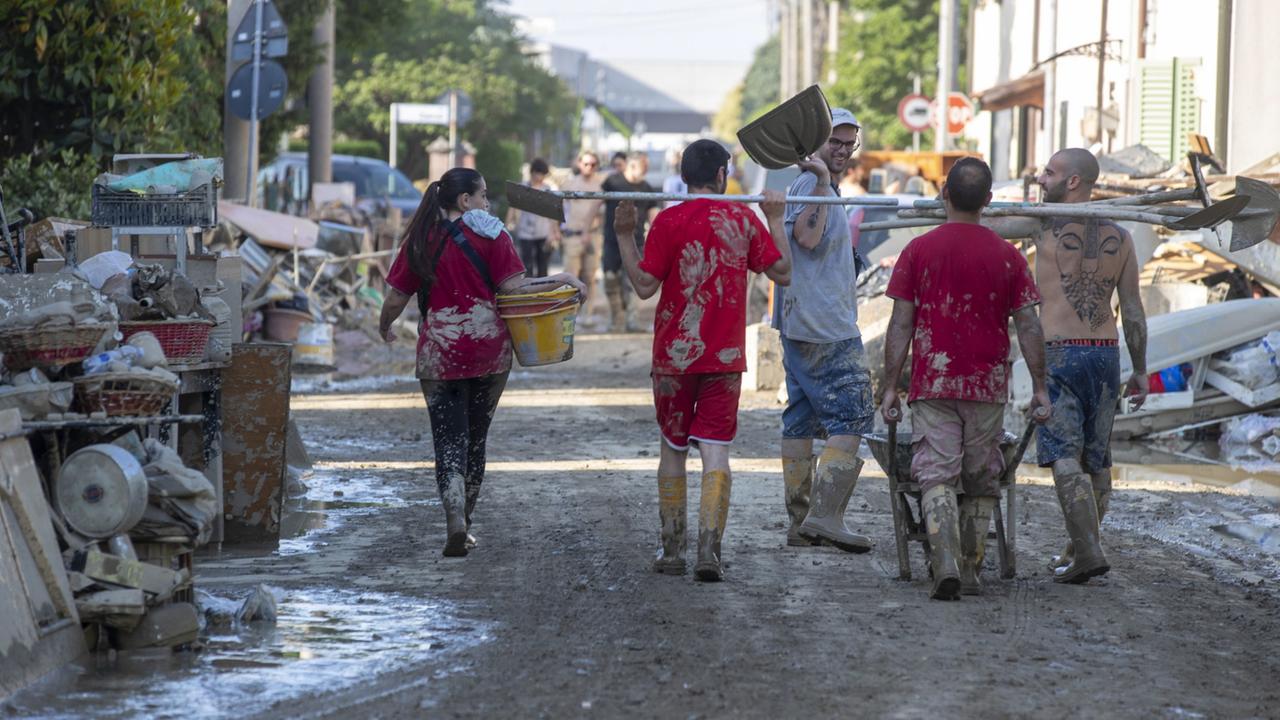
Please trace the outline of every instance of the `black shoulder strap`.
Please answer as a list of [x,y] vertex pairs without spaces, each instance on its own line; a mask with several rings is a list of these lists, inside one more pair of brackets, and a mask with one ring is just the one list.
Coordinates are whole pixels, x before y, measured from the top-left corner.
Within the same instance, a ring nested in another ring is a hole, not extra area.
[[457,221],[449,224],[449,230],[454,241],[464,253],[490,289],[496,294],[497,288],[492,278],[488,267],[475,248],[467,239],[461,228],[461,218]]

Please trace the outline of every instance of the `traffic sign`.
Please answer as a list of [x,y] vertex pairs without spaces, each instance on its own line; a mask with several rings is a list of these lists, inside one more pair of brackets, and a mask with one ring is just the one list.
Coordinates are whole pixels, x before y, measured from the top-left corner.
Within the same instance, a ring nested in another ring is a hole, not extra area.
[[914,93],[904,96],[898,106],[898,116],[903,125],[912,132],[920,132],[929,128],[931,123],[930,100],[923,95]]
[[[284,56],[287,52],[288,42],[287,29],[280,15],[271,0],[263,0],[262,19],[262,33],[264,41],[261,56],[269,58]],[[255,25],[257,17],[256,9],[251,6],[238,26],[232,40],[232,61],[239,62],[252,60],[254,40],[256,33]]]
[[458,116],[456,126],[461,127],[466,125],[471,117],[473,109],[473,104],[471,98],[464,91],[458,90],[451,90],[443,93],[436,99],[436,104],[441,104],[448,108],[450,101],[450,93],[456,93],[457,99]]
[[445,104],[401,103],[394,103],[393,108],[393,123],[410,124],[447,125],[449,121],[449,106]]
[[261,64],[256,107],[257,117],[253,117],[254,107],[252,100],[253,74],[253,63],[247,63],[241,66],[234,72],[227,91],[227,100],[230,111],[239,118],[246,120],[261,120],[275,111],[283,104],[287,90],[287,76],[282,66],[274,60],[264,60]]
[[[948,97],[946,112],[946,129],[948,133],[954,135],[963,132],[968,122],[972,120],[974,116],[973,106],[968,96],[960,92],[951,92]],[[940,113],[936,98],[930,105],[930,113],[931,123],[936,129],[940,124]]]

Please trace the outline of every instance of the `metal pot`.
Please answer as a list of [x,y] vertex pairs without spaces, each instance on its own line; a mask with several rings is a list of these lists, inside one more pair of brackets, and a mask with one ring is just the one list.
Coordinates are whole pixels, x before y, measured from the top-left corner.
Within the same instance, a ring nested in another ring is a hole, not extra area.
[[148,483],[142,466],[135,457],[121,447],[105,444],[83,447],[67,458],[59,471],[54,490],[55,507],[72,530],[92,539],[104,539],[120,533],[126,533],[140,521],[147,507]]

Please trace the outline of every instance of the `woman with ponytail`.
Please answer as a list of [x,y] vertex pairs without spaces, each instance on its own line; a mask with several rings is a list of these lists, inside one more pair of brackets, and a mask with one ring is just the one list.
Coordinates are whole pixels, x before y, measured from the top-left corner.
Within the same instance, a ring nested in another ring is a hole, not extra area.
[[516,291],[529,284],[559,281],[586,292],[578,278],[563,273],[546,278],[529,279],[504,224],[490,213],[485,179],[472,168],[454,168],[430,185],[408,227],[387,278],[389,290],[380,315],[380,333],[388,344],[397,338],[390,327],[415,295],[421,312],[416,370],[428,407],[435,454],[436,480],[446,516],[447,534],[444,556],[465,556],[476,541],[469,531],[484,474],[487,432],[511,368],[512,346],[506,325],[497,315],[496,294]]

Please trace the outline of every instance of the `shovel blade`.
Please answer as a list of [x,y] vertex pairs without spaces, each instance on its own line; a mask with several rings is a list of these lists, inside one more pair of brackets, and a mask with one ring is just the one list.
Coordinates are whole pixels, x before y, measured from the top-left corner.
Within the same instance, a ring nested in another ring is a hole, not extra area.
[[1229,249],[1233,252],[1251,247],[1265,241],[1275,229],[1280,218],[1280,194],[1266,182],[1242,176],[1236,179],[1236,197],[1247,197],[1247,209],[1266,211],[1262,214],[1252,215],[1233,222],[1233,233]]
[[505,186],[505,194],[509,206],[514,208],[563,223],[565,221],[563,200],[558,196],[550,192],[535,189],[522,184],[506,181]]
[[1214,203],[1203,209],[1176,222],[1170,223],[1169,227],[1179,230],[1195,230],[1203,228],[1211,228],[1234,217],[1249,204],[1249,198],[1237,195],[1222,201]]
[[813,154],[829,140],[831,132],[831,111],[827,101],[819,86],[812,85],[741,129],[737,136],[743,148],[756,163],[767,169],[780,169],[793,165],[798,161]]

